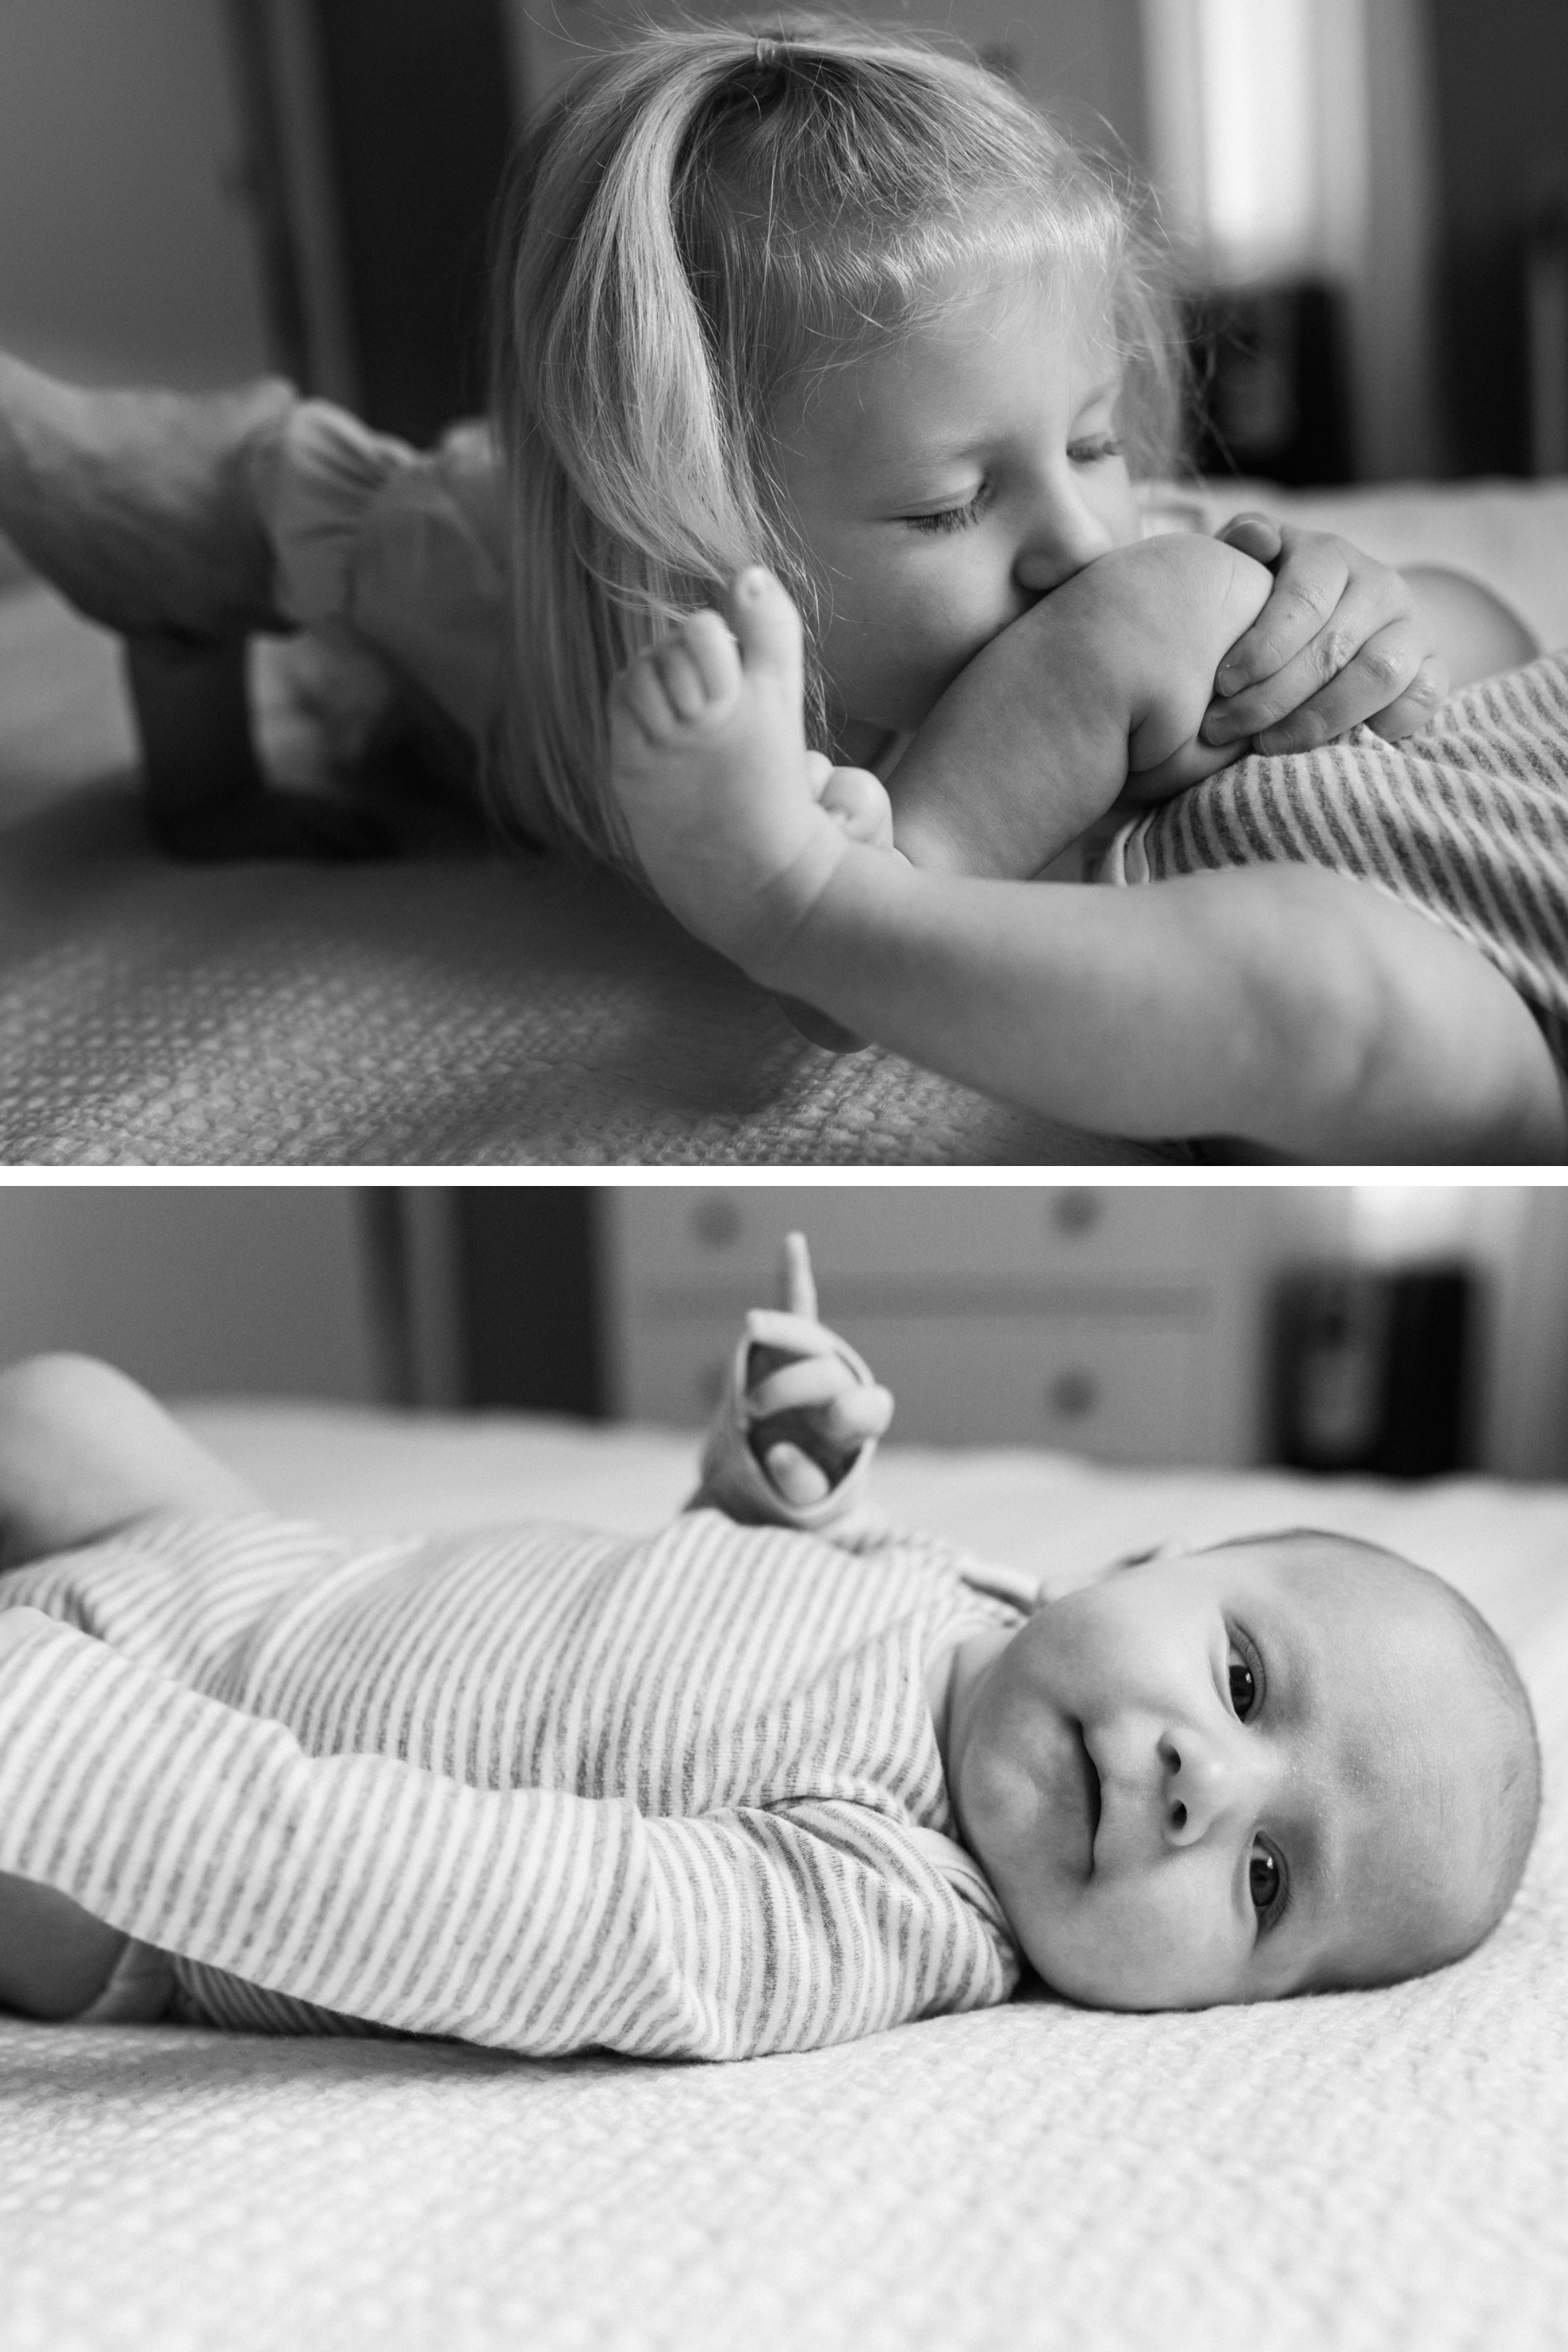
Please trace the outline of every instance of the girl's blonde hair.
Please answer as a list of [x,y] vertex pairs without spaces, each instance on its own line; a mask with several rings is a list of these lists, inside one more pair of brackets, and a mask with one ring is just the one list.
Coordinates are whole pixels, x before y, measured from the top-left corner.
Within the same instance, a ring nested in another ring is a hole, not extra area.
[[807,626],[807,739],[828,750],[831,715],[812,644],[823,619],[822,588],[794,531],[775,476],[770,425],[778,403],[879,337],[940,310],[944,289],[1028,269],[1098,291],[1125,372],[1121,429],[1135,470],[1159,471],[1173,459],[1179,381],[1157,247],[1129,190],[990,71],[909,36],[834,20],[797,20],[762,28],[655,27],[580,71],[524,141],[500,215],[493,320],[494,404],[510,484],[515,640],[509,750],[525,801],[548,807],[560,834],[631,871],[636,862],[605,789],[605,691],[617,670],[752,561],[770,565],[799,603]]

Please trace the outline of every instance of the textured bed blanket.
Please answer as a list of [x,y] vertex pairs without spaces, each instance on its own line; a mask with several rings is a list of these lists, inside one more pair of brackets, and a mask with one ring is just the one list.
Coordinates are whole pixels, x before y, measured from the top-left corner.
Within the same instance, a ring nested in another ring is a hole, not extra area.
[[[36,585],[0,595],[0,1160],[7,1163],[531,1164],[795,1162],[1054,1164],[1190,1158],[1085,1136],[1000,1105],[877,1050],[838,1058],[805,1041],[769,998],[619,882],[551,861],[503,859],[456,815],[413,803],[394,807],[407,845],[396,861],[346,869],[276,864],[179,868],[158,856],[142,835],[114,644]],[[270,664],[260,680],[270,748],[283,772],[308,778],[321,760]]]
[[[1097,2016],[1049,2000],[905,2028],[843,2049],[718,2068],[594,2059],[533,2063],[422,2042],[274,2042],[171,2028],[0,2028],[0,2257],[6,2352],[287,2352],[323,2345],[337,2352],[1142,2352],[1142,2347],[1540,2347],[1562,2343],[1568,2269],[1568,1492],[1464,1482],[1415,1491],[1259,1475],[1129,1474],[1034,1454],[893,1452],[879,1466],[888,1507],[1065,1587],[1133,1545],[1177,1531],[1198,1538],[1307,1519],[1375,1535],[1453,1576],[1513,1643],[1535,1695],[1547,1756],[1547,1817],[1520,1900],[1492,1942],[1453,1970],[1394,1990],[1184,2016]],[[481,1423],[227,1409],[199,1415],[203,1433],[279,1502],[350,1527],[475,1524],[523,1510],[645,1528],[673,1509],[689,1483],[688,1439],[503,1420]]]
[[[40,588],[0,593],[0,1161],[8,1164],[1072,1164],[1190,1159],[1185,1148],[1151,1149],[1076,1132],[984,1099],[877,1050],[838,1060],[805,1042],[765,997],[630,893],[605,878],[498,859],[468,830],[419,810],[399,811],[408,853],[394,865],[342,871],[286,866],[181,870],[156,858],[142,835],[114,648]],[[1568,484],[1382,491],[1289,500],[1246,484],[1214,496],[1211,516],[1259,499],[1350,532],[1387,561],[1443,560],[1468,568],[1509,596],[1548,645],[1568,643]],[[297,778],[320,766],[320,748],[285,709],[271,668],[261,681],[271,754]]]

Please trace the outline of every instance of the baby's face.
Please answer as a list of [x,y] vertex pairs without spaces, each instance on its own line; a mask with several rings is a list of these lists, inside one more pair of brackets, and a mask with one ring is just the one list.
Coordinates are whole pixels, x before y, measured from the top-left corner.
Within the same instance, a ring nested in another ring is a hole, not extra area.
[[1431,1965],[1472,1908],[1484,1876],[1488,1826],[1468,1759],[1476,1735],[1467,1701],[1475,1675],[1446,1612],[1361,1559],[1319,1568],[1266,1541],[1145,1563],[1047,1605],[992,1654],[954,1705],[948,1746],[949,1780],[965,1839],[987,1873],[1033,1966],[1053,1988],[1094,2004],[1138,2010],[1249,2000],[1325,1985],[1378,1979]]
[[814,563],[831,596],[832,618],[820,651],[845,726],[845,754],[866,759],[877,736],[915,729],[953,678],[994,635],[1094,557],[1140,537],[1140,519],[1115,432],[1120,374],[1100,334],[1042,288],[1021,281],[970,292],[935,320],[889,340],[826,378],[802,407],[786,405],[776,421],[784,486]]

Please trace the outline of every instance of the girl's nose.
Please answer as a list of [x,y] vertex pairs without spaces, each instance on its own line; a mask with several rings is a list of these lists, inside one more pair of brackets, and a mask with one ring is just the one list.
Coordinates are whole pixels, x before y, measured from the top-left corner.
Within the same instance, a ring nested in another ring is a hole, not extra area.
[[1160,1739],[1161,1793],[1165,1837],[1175,1845],[1198,1843],[1238,1793],[1239,1760],[1227,1753],[1220,1744],[1192,1728],[1168,1730]]
[[1041,499],[1037,512],[1031,518],[1014,565],[1018,586],[1036,597],[1050,592],[1116,543],[1111,530],[1072,484]]

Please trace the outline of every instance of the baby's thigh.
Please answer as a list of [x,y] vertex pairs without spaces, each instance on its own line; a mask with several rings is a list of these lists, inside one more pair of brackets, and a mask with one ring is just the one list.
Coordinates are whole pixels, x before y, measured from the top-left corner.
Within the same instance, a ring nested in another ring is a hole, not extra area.
[[92,2004],[107,1982],[126,1941],[123,1932],[95,1918],[72,1900],[47,1885],[0,1872],[0,2005],[31,2019],[55,2021],[77,2016]]

